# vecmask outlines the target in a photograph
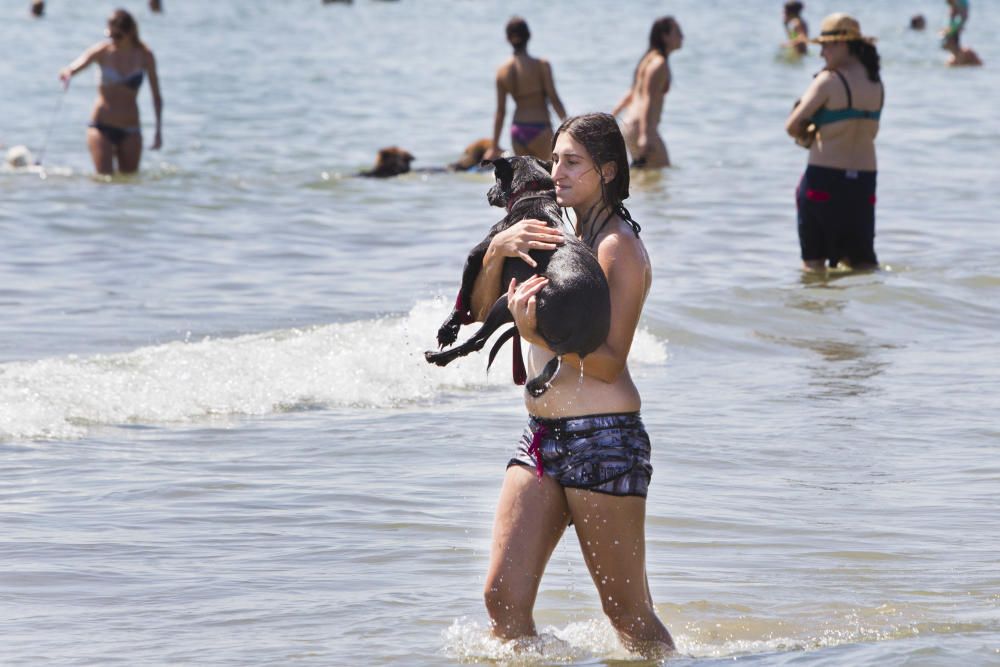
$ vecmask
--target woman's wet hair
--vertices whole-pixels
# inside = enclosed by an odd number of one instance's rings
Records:
[[[628,156],[624,138],[614,117],[606,113],[592,113],[568,118],[559,126],[554,135],[552,144],[553,148],[561,133],[565,132],[585,148],[599,173],[607,163],[614,163],[615,173],[612,179],[606,183],[601,177],[602,201],[606,206],[630,225],[637,236],[642,228],[633,218],[622,202],[629,197],[630,180]]]
[[[508,22],[506,26],[506,35],[508,40],[515,49],[524,49],[531,36],[527,22],[521,16],[514,16]]]
[[[135,45],[145,49],[144,43],[140,40],[137,23],[131,14],[127,11],[123,9],[118,9],[113,12],[108,21],[108,25],[109,29],[121,31],[123,34],[131,36]]]
[[[672,16],[665,16],[654,21],[649,34],[649,51],[657,51],[666,57],[666,42],[665,38],[675,29],[676,23]]]
[[[847,42],[848,48],[848,52],[858,58],[865,68],[869,79],[873,82],[880,82],[880,57],[876,48],[872,43],[861,40],[852,40]]]
[[[784,4],[784,10],[787,15],[794,17],[798,17],[801,13],[804,6],[802,2],[796,1],[791,1]]]

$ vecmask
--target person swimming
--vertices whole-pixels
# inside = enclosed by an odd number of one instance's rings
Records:
[[[551,156],[552,129],[549,108],[550,104],[561,121],[566,117],[566,112],[555,88],[551,66],[546,60],[532,57],[526,52],[531,33],[524,18],[515,16],[511,18],[506,27],[506,36],[513,49],[513,55],[498,68],[496,76],[497,101],[491,147],[485,159],[494,159],[500,156],[499,141],[506,114],[506,100],[508,95],[514,99],[515,107],[510,132],[513,149],[516,155],[531,155],[547,161]]]

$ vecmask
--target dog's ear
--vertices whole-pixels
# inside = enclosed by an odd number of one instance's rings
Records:
[[[491,161],[494,168],[495,175],[505,183],[508,184],[512,181],[514,172],[511,162],[506,158],[501,157]]]

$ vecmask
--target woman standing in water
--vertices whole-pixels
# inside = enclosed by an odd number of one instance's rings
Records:
[[[552,137],[552,130],[549,108],[550,103],[560,120],[566,117],[565,109],[555,89],[551,66],[546,60],[532,57],[526,52],[531,33],[525,20],[516,16],[511,18],[506,27],[507,38],[514,51],[512,56],[499,67],[496,77],[497,103],[491,149],[486,155],[486,159],[494,159],[500,155],[499,141],[505,118],[507,95],[511,96],[516,104],[511,125],[511,137],[513,149],[516,155],[532,155],[544,160],[549,160]]]
[[[639,227],[622,204],[629,194],[629,170],[625,143],[614,118],[607,114],[591,114],[567,119],[557,130],[551,156],[557,203],[574,210],[577,220],[575,234],[593,249],[610,285],[612,327],[604,344],[583,361],[576,355],[563,355],[563,371],[557,374],[543,397],[524,396],[529,420],[513,458],[509,461],[497,508],[485,599],[494,634],[506,640],[537,635],[532,611],[545,566],[569,523],[573,523],[589,570],[598,589],[603,608],[627,648],[651,658],[673,651],[672,637],[656,615],[646,577],[644,523],[647,488],[651,477],[650,442],[639,414],[641,399],[627,367],[628,355],[652,277],[649,257],[639,236]],[[505,288],[520,335],[528,342],[527,371],[535,376],[553,356],[535,330],[536,294],[546,285],[547,279],[538,275],[520,284],[500,285],[504,261],[536,249],[553,249],[563,234],[536,220],[525,220],[492,237],[473,294],[473,311],[481,320]]]
[[[145,75],[149,78],[156,118],[155,136],[151,148],[156,151],[162,144],[161,126],[162,116],[162,104],[154,54],[140,39],[136,22],[127,11],[119,9],[112,14],[108,21],[107,35],[110,41],[103,41],[91,47],[60,73],[60,78],[67,88],[72,77],[92,63],[97,63],[100,68],[98,93],[87,132],[87,141],[95,169],[101,175],[113,174],[116,160],[119,172],[132,173],[138,170],[142,151],[142,138],[137,99],[138,92]]]
[[[877,164],[874,144],[884,100],[884,88],[880,78],[880,59],[872,38],[863,36],[858,21],[845,14],[833,14],[823,19],[820,37],[811,41],[821,44],[821,53],[827,67],[817,75],[786,121],[786,131],[801,144],[809,148],[808,165],[797,190],[798,228],[803,268],[807,271],[822,271],[840,264],[852,269],[877,269],[877,259],[874,249]]]
[[[680,27],[673,17],[668,16],[655,20],[650,31],[648,48],[636,67],[631,88],[614,109],[612,115],[618,116],[623,110],[628,110],[624,120],[624,133],[632,159],[632,166],[650,168],[668,167],[670,163],[666,146],[658,131],[664,99],[671,85],[671,72],[668,60],[670,54],[682,47],[683,37]]]
[[[792,50],[799,55],[806,55],[808,51],[808,27],[801,15],[803,8],[803,3],[798,1],[790,1],[785,3],[783,11],[783,20],[788,40],[784,46]]]

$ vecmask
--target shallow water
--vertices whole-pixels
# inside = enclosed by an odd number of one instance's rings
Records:
[[[346,176],[369,165],[378,147],[398,143],[418,156],[417,166],[444,165],[491,128],[493,70],[505,55],[501,24],[515,11],[529,18],[535,51],[551,60],[563,101],[571,113],[610,108],[623,93],[659,3],[481,3],[359,0],[351,6],[237,0],[168,3],[163,17],[128,1],[159,61],[165,104],[164,151],[146,154],[140,175],[106,182],[91,176],[82,133],[93,98],[91,73],[77,77],[56,117],[42,170],[0,171],[0,530],[0,661],[5,664],[164,663],[235,664],[610,664],[628,657],[604,619],[572,533],[553,555],[535,612],[544,637],[518,652],[489,638],[480,597],[494,505],[503,468],[524,423],[523,409],[503,358],[488,376],[483,354],[438,370],[421,359],[449,305],[466,251],[501,214],[485,203],[488,176],[416,175],[380,182]],[[782,62],[779,7],[681,0],[669,6],[686,32],[664,113],[664,134],[676,166],[661,174],[634,174],[630,204],[654,263],[655,279],[630,361],[655,449],[647,526],[649,581],[659,612],[679,643],[678,663],[929,665],[1000,664],[998,500],[1000,264],[996,61],[999,17],[985,0],[975,4],[966,38],[988,65],[980,70],[948,71],[933,34],[903,30],[912,12],[943,24],[943,2],[808,2],[807,18],[815,30],[824,13],[846,8],[880,39],[887,93],[879,149],[878,273],[805,280],[798,272],[793,193],[806,156],[782,134],[785,115],[821,61]],[[48,18],[34,23],[8,2],[0,29],[0,77],[7,92],[0,141],[39,152],[59,97],[57,70],[101,35],[105,7],[51,2]],[[151,107],[146,87],[140,99],[149,140]]]

